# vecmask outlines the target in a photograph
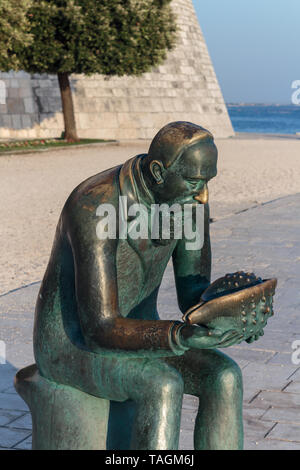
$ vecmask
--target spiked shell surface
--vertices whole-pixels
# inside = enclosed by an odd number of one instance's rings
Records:
[[[276,278],[263,280],[252,273],[247,273],[240,271],[220,278],[213,283],[203,292],[200,302],[185,313],[183,319],[186,323],[203,325],[213,328],[218,328],[225,331],[228,329],[235,329],[241,333],[245,339],[261,334],[267,323],[268,318],[273,315],[273,298],[277,282]]]

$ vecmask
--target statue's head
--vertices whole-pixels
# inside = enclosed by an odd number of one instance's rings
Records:
[[[157,203],[167,203],[171,204],[176,203],[182,204],[199,203],[205,204],[208,200],[208,195],[207,182],[217,174],[217,157],[218,153],[211,133],[205,129],[195,124],[188,122],[174,122],[167,125],[160,130],[154,138],[150,146],[148,154],[143,160],[143,171],[147,184]]]

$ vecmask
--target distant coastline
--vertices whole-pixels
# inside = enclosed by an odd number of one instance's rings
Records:
[[[277,135],[300,135],[300,106],[292,104],[244,103],[227,103],[228,112],[231,119],[234,130],[238,133],[274,134]]]
[[[300,105],[296,105],[291,103],[245,103],[243,102],[239,103],[229,102],[225,104],[228,107],[245,107],[249,106],[266,107],[274,106],[276,107],[280,107],[282,106],[295,108],[300,107]]]

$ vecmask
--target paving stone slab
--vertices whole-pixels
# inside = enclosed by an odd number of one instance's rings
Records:
[[[193,440],[193,433],[192,431],[184,430],[180,430],[179,448],[182,450],[192,450],[194,449]]]
[[[30,436],[15,446],[14,449],[21,450],[32,450],[32,437],[30,434]]]
[[[27,430],[15,429],[11,429],[7,427],[0,427],[0,444],[1,446],[11,448],[17,445],[31,434],[31,432]]]
[[[248,404],[244,404],[243,410],[244,422],[245,425],[250,424],[254,421],[261,419],[269,408],[267,404],[265,409],[261,408],[257,408]]]
[[[257,442],[258,441],[249,441],[245,447],[244,446],[245,450],[272,450],[276,451],[277,450],[300,450],[300,448],[299,444],[292,442],[278,440],[274,440],[266,438],[261,441]]]
[[[195,411],[185,410],[182,412],[181,421],[181,429],[186,430],[193,431],[195,426],[195,421],[197,414],[196,409]]]
[[[232,347],[230,348],[226,349],[226,353],[236,361],[242,360],[250,362],[259,363],[265,363],[271,359],[274,355],[274,352],[261,351],[251,350],[239,348]]]
[[[296,381],[300,381],[300,369],[299,366],[293,374],[290,374],[292,375],[288,378],[291,380]]]
[[[182,407],[185,409],[192,411],[196,411],[198,408],[199,399],[198,398],[191,395],[184,394]]]
[[[268,364],[273,365],[271,364],[277,365],[275,364],[284,365],[293,365],[292,358],[292,351],[293,353],[292,349],[291,352],[287,353],[283,353],[277,352],[268,362]],[[294,365],[294,369],[298,368],[296,367],[298,366]]]
[[[244,431],[245,441],[248,441],[247,442],[252,440],[259,441],[263,440],[270,432],[275,423],[271,422],[265,422],[261,420],[257,419],[248,419],[244,424]]]
[[[273,429],[268,436],[268,439],[289,441],[291,442],[298,443],[298,447],[300,447],[300,424],[298,425],[292,424],[278,423]]]
[[[247,387],[244,383],[243,398],[244,404],[251,404],[255,399],[262,391],[261,387],[254,382],[251,382]]]
[[[294,341],[300,338],[300,334],[294,332],[294,324],[291,330],[293,331],[288,331],[285,329],[284,331],[272,328],[268,325],[265,330],[264,334],[259,340],[254,342],[250,344],[246,343],[241,343],[238,347],[241,349],[255,350],[260,351],[273,352],[292,353],[292,348],[291,346]],[[282,324],[282,319],[280,319],[280,324]]]
[[[7,424],[7,427],[14,428],[22,429],[26,429],[31,430],[32,428],[32,423],[31,414],[29,413],[27,413],[22,416]]]
[[[7,425],[12,421],[22,416],[24,412],[17,411],[11,410],[0,410],[0,426],[3,426]],[[1,446],[1,441],[0,444]]]
[[[16,395],[8,393],[0,393],[0,409],[11,410],[28,411],[28,407],[26,404],[19,395],[16,394]]]
[[[299,407],[295,407],[289,406],[290,407],[281,408],[275,407],[271,407],[264,413],[262,417],[262,421],[269,421],[285,423],[289,423],[293,424],[300,425],[300,416]]]
[[[279,392],[262,391],[255,399],[252,403],[254,407],[265,409],[266,405],[274,408],[284,409],[289,410],[287,409],[298,410],[298,414],[300,409],[300,394]]]
[[[17,394],[17,393],[14,387],[12,386],[10,387],[9,387],[6,389],[2,390],[3,393],[16,394]]]
[[[14,377],[17,371],[17,369],[7,362],[6,364],[0,364],[0,392],[2,392],[9,388],[13,386],[13,383]]]
[[[243,370],[244,385],[246,389],[249,383],[249,387],[255,380],[257,387],[263,390],[274,390],[281,391],[289,382],[289,378],[295,370],[295,366],[290,365],[286,366],[282,365],[278,367],[277,365],[271,365],[269,361],[267,364],[257,363],[249,363]]]
[[[290,381],[288,385],[284,390],[284,392],[291,393],[299,393],[300,395],[300,381]]]

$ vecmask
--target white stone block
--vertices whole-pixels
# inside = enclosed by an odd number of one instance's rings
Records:
[[[22,128],[31,128],[32,124],[32,120],[30,115],[26,114],[25,114],[21,116],[22,126]]]
[[[136,128],[132,128],[132,127],[130,128],[119,128],[116,135],[118,140],[127,140],[138,139],[138,129]]]
[[[78,135],[79,133],[80,138],[94,138],[108,140],[113,139],[111,140],[116,140],[118,139],[117,134],[117,129],[97,128],[90,128],[85,130],[81,129],[78,130]]]
[[[12,125],[13,129],[18,129],[16,130],[22,129],[21,119],[21,115],[13,114],[12,117]]]
[[[23,84],[21,88],[19,88],[19,94],[20,98],[28,98],[32,97],[32,90],[30,84],[30,83],[26,84]]]
[[[35,105],[33,97],[29,97],[31,98],[24,98],[24,102],[25,112],[30,114],[35,112]]]
[[[50,88],[52,85],[52,83],[50,79],[43,79],[39,80],[39,86],[42,88]]]
[[[11,135],[11,130],[8,128],[6,128],[0,127],[0,138],[5,139],[13,137]]]
[[[14,78],[10,80],[10,87],[15,88],[19,88],[20,84],[19,86],[19,80],[16,78]]]

